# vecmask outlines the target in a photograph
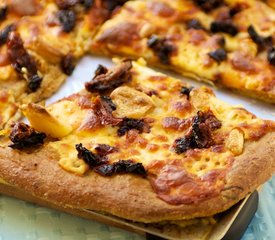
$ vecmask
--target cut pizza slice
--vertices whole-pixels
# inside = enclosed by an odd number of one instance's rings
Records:
[[[213,1],[205,3],[201,1],[185,1],[181,0],[173,1],[156,0],[144,1],[138,0],[128,2],[109,20],[100,28],[91,51],[98,51],[105,54],[131,56],[136,58],[141,56],[145,58],[151,63],[172,69],[182,74],[199,80],[203,80],[216,85],[226,87],[253,97],[275,103],[275,97],[275,53],[274,46],[275,26],[274,21],[275,11],[263,2],[257,1]]]
[[[14,123],[11,128],[1,139],[0,156],[0,178],[7,184],[57,205],[78,209],[88,209],[114,215],[128,220],[149,223],[169,221],[178,221],[212,216],[229,208],[270,178],[275,170],[275,122],[260,119],[239,106],[231,106],[216,98],[212,90],[207,87],[194,88],[181,81],[147,68],[143,59],[136,62],[125,60],[118,63],[115,67],[108,69],[101,65],[96,70],[94,78],[85,84],[85,90],[62,99],[46,107],[31,103],[23,106],[22,110],[29,121],[29,125],[21,122]]]
[[[40,1],[30,0],[32,1],[6,1],[2,7],[3,17],[1,24],[0,39],[0,90],[0,129],[4,128],[11,119],[15,119],[19,117],[18,107],[23,103],[38,102],[52,95],[60,86],[68,76],[73,72],[75,63],[87,50],[91,43],[91,39],[100,24],[109,17],[114,9],[126,1],[122,1],[115,3],[110,3],[106,1]]]

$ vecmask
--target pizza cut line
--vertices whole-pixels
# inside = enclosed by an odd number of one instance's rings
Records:
[[[8,183],[47,201],[74,208],[101,211],[133,221],[148,222],[176,221],[212,216],[227,209],[253,191],[273,174],[275,167],[275,161],[272,154],[274,150],[275,128],[274,122],[260,119],[239,106],[231,106],[216,98],[212,90],[206,87],[193,88],[181,81],[154,71],[145,66],[145,62],[141,59],[137,63],[125,59],[109,70],[100,64],[93,79],[85,84],[85,90],[62,99],[46,107],[32,103],[22,106],[22,110],[31,125],[20,122],[14,123],[2,141],[0,151],[0,176]]]

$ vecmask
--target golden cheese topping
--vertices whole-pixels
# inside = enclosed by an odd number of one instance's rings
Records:
[[[151,0],[149,1],[129,1],[116,13],[112,19],[104,23],[95,38],[92,50],[106,52],[128,56],[138,57],[142,56],[150,62],[166,65],[185,75],[237,90],[266,101],[275,102],[275,70],[272,49],[274,45],[275,27],[275,11],[262,2],[258,1],[226,1],[218,7],[206,11],[202,6],[197,5],[191,1],[175,1]]]
[[[84,177],[91,171],[102,171],[100,167],[90,165],[85,158],[81,158],[81,153],[75,149],[87,149],[95,160],[103,154],[110,164],[118,164],[119,160],[130,160],[136,163],[142,163],[152,184],[153,188],[161,199],[172,204],[189,203],[201,201],[216,195],[223,189],[224,179],[234,160],[234,156],[242,154],[245,142],[259,138],[269,131],[274,130],[274,124],[257,118],[252,114],[237,106],[231,106],[217,99],[211,89],[206,87],[192,88],[181,81],[147,68],[143,60],[133,63],[130,71],[131,80],[104,92],[104,96],[97,93],[90,93],[83,91],[61,100],[45,108],[33,104],[25,106],[23,110],[32,127],[60,140],[48,142],[60,155],[59,165],[65,170]],[[104,73],[95,76],[104,79]]]

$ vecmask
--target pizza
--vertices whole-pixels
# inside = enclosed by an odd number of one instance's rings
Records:
[[[98,32],[90,51],[98,51],[100,54],[130,56],[135,58],[144,57],[149,63],[174,70],[184,75],[198,80],[202,80],[211,84],[232,89],[258,99],[275,103],[275,51],[274,47],[275,25],[275,10],[262,1],[253,0],[249,1],[234,1],[230,0],[220,1],[199,1],[177,0],[173,1],[157,0],[144,1],[139,0],[127,2],[110,20],[105,22]]]
[[[117,61],[115,67],[109,68],[99,65],[92,80],[86,83],[84,90],[66,97],[48,106],[31,103],[23,105],[22,110],[29,123],[14,122],[1,140],[0,155],[0,176],[3,182],[54,204],[76,209],[88,209],[110,214],[132,221],[145,223],[174,222],[212,216],[228,209],[271,177],[275,169],[275,125],[273,121],[262,120],[239,106],[232,106],[218,99],[210,88],[204,86],[195,88],[181,81],[148,68],[144,60],[133,61],[126,59]]]
[[[78,210],[90,210],[124,219],[128,221],[161,226],[176,225],[182,228],[197,224],[196,233],[202,236],[210,232],[208,226],[215,224],[218,214],[225,211],[255,190],[275,173],[275,122],[259,118],[240,106],[232,106],[218,99],[211,88],[204,86],[194,87],[182,81],[151,69],[147,64],[173,70],[186,76],[218,86],[225,87],[268,102],[275,103],[275,52],[274,48],[275,16],[273,1],[239,0],[209,1],[165,0],[93,0],[0,0],[0,189],[11,187],[21,196],[27,194],[56,206]],[[73,71],[78,60],[87,53],[95,55],[127,57],[114,60],[115,66],[109,68],[99,65],[92,79],[83,86],[83,90],[46,106],[44,101],[56,91]]]
[[[4,128],[13,119],[18,119],[21,115],[18,109],[21,104],[26,103],[42,101],[53,94],[73,71],[77,60],[87,52],[91,43],[91,38],[102,22],[111,16],[112,11],[123,2],[119,3],[110,3],[106,1],[65,1],[61,0],[53,1],[48,0],[42,1],[31,0],[25,1],[9,0],[11,1],[2,1],[0,7],[0,104],[0,129]]]

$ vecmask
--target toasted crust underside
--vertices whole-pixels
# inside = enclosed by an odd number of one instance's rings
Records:
[[[128,174],[111,177],[103,177],[95,173],[92,173],[83,177],[74,175],[61,169],[58,165],[59,155],[51,148],[47,146],[30,154],[16,151],[9,148],[0,148],[0,177],[15,186],[36,196],[62,206],[77,208],[82,208],[106,212],[127,219],[143,222],[157,222],[167,220],[176,220],[208,216],[224,211],[236,203],[271,177],[275,170],[275,132],[266,135],[256,142],[250,142],[246,144],[244,153],[235,159],[232,169],[227,175],[225,188],[219,196],[213,198],[202,202],[189,205],[171,205],[159,199],[153,191],[148,180],[140,177]]]

